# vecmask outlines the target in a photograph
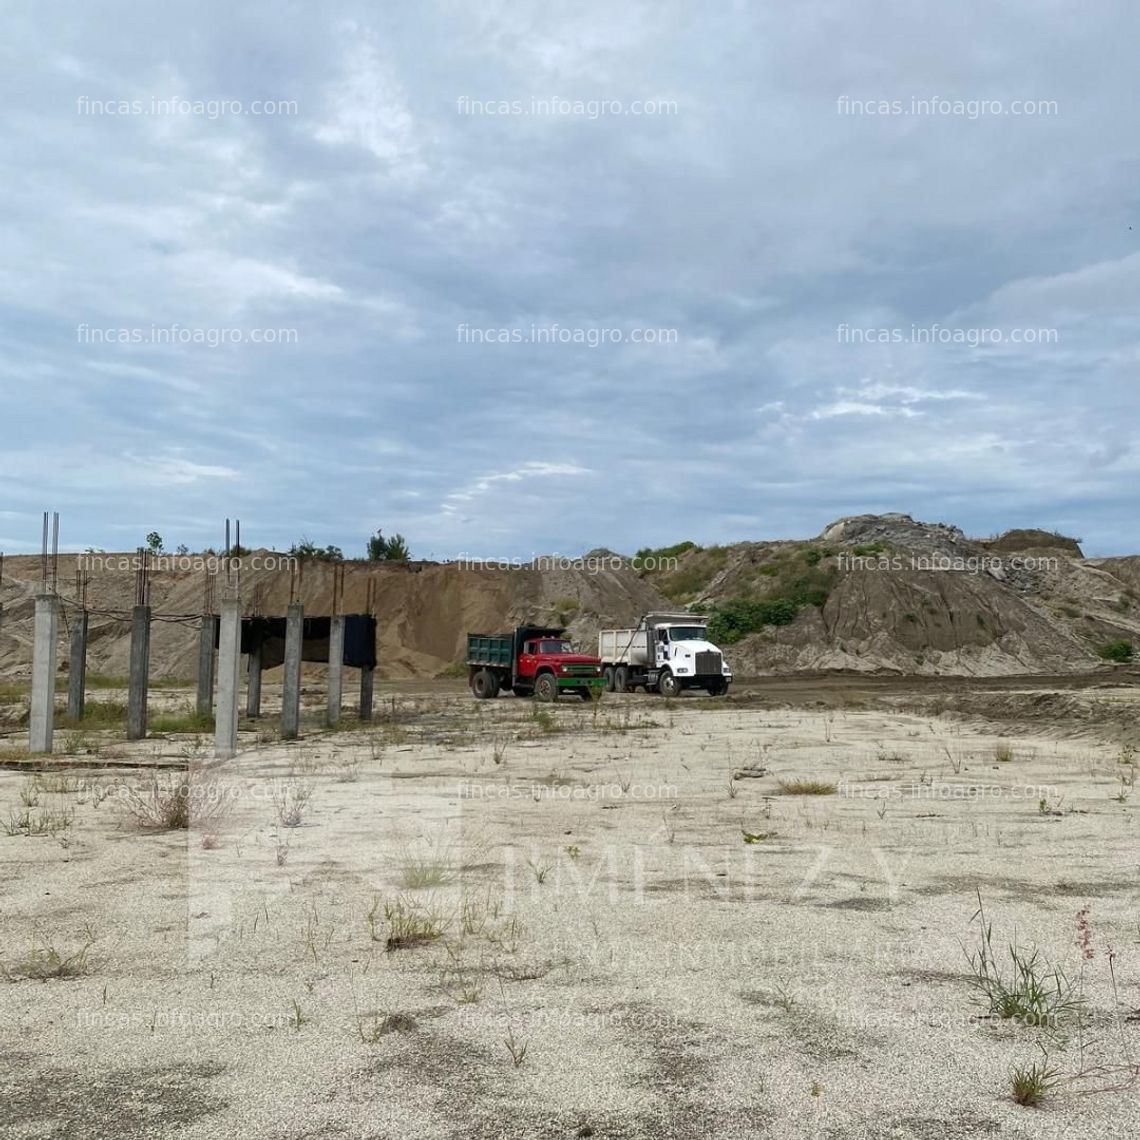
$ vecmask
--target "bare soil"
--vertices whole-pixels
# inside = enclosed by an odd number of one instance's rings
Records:
[[[965,682],[829,677],[747,683],[725,700],[608,695],[600,704],[475,701],[456,682],[385,685],[373,724],[320,729],[320,678],[308,682],[305,738],[281,743],[272,715],[280,693],[269,686],[265,720],[244,723],[240,756],[219,766],[202,735],[172,734],[128,745],[113,731],[63,731],[53,761],[24,756],[14,730],[0,759],[0,963],[2,1137],[876,1137],[1121,1137],[1140,1134],[1135,1062],[1140,1054],[1140,927],[1136,908],[1137,834],[1130,733],[1140,698],[1134,675]],[[1065,972],[1083,999],[1082,1015],[1042,1026],[993,1017],[970,980],[980,896],[1003,964],[1011,941]],[[188,830],[146,830],[133,813],[148,773],[127,763],[183,771],[192,791]],[[1010,1069],[1039,1062],[1044,1052],[1059,1081],[1036,1109],[1012,1102]],[[190,704],[189,690],[161,693],[167,707]],[[1088,922],[1083,954],[1077,912]]]

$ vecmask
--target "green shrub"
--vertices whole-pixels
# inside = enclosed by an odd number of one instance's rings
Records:
[[[636,552],[635,559],[641,563],[652,558],[659,562],[663,558],[676,557],[691,551],[698,551],[703,549],[692,541],[686,540],[670,546],[659,548],[642,548]]]
[[[732,644],[768,625],[789,625],[795,618],[798,608],[794,602],[786,598],[755,601],[742,598],[733,599],[713,608],[710,614],[708,629],[711,639],[718,644]]]
[[[1098,651],[1099,656],[1106,660],[1121,663],[1131,662],[1134,654],[1133,644],[1129,641],[1123,640],[1116,640],[1103,645]]]

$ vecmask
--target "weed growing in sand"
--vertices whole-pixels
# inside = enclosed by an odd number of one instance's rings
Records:
[[[38,781],[34,777],[25,781],[21,786],[19,794],[21,804],[27,808],[38,807],[42,789]]]
[[[194,784],[185,772],[171,776],[154,775],[141,789],[127,787],[122,790],[122,809],[133,823],[141,829],[158,831],[188,829],[192,824],[203,824],[221,815],[229,802],[214,783]]]
[[[1007,742],[1002,741],[997,744],[994,751],[994,760],[999,763],[1007,763],[1014,760],[1015,754],[1011,745]]]
[[[445,920],[438,910],[431,905],[405,899],[401,896],[393,900],[375,899],[367,919],[372,941],[384,941],[386,951],[415,948],[443,937]],[[382,910],[388,934],[383,933],[379,919]]]
[[[301,825],[312,794],[312,785],[306,781],[291,780],[281,782],[273,789],[273,800],[279,825],[289,828],[295,828]]]
[[[806,795],[815,796],[836,794],[837,784],[821,780],[796,778],[794,779],[778,781],[781,793],[785,795]]]
[[[496,735],[492,740],[492,757],[493,763],[497,766],[501,766],[505,761],[506,752],[508,741],[508,737],[504,735]]]
[[[561,728],[554,714],[550,710],[534,705],[531,711],[531,720],[542,734],[548,735],[560,732]]]
[[[532,860],[528,860],[528,865],[535,877],[536,881],[540,884],[544,883],[546,879],[554,868],[554,864],[542,863],[538,863]]]
[[[477,1004],[482,996],[483,986],[477,975],[467,970],[458,969],[443,971],[441,975],[440,986],[457,1005]]]
[[[55,810],[44,808],[34,811],[27,807],[22,810],[9,812],[9,817],[4,829],[7,836],[39,837],[44,836],[55,837],[72,826],[74,814],[73,809]]]
[[[391,1033],[409,1033],[415,1031],[417,1024],[412,1016],[396,1012],[383,1014],[358,1015],[356,1019],[358,1035],[364,1044],[375,1044]]]
[[[33,980],[44,982],[56,979],[69,979],[82,976],[89,972],[88,953],[95,940],[89,929],[87,940],[79,950],[69,954],[62,952],[52,944],[38,944],[34,938],[27,956],[10,967],[0,967],[8,981]]]
[[[457,871],[449,853],[438,854],[429,851],[424,853],[405,853],[400,862],[400,886],[406,890],[416,890],[427,889],[446,885],[454,880]]]
[[[1042,1047],[1042,1059],[1027,1066],[1013,1066],[1010,1072],[1011,1096],[1014,1102],[1025,1107],[1036,1107],[1058,1083],[1059,1071],[1050,1065],[1048,1054]]]
[[[1059,967],[1042,962],[1037,951],[1026,952],[1012,943],[1008,944],[1009,966],[1002,966],[993,947],[992,924],[987,920],[979,890],[978,907],[970,922],[979,921],[980,927],[977,946],[973,951],[964,949],[972,976],[972,983],[988,1007],[987,1015],[1030,1026],[1055,1029],[1082,1008],[1083,1000],[1076,995],[1074,984]]]
[[[303,1025],[307,1023],[309,1019],[304,1014],[297,1000],[293,999],[291,1003],[291,1011],[288,1018],[288,1023],[295,1031],[299,1031]]]
[[[739,789],[736,782],[735,773],[730,773],[727,784],[727,792],[730,799],[735,799],[739,793]]]
[[[522,1065],[527,1052],[528,1044],[526,1040],[519,1040],[514,1033],[513,1027],[509,1027],[507,1036],[504,1040],[504,1044],[510,1054],[514,1067],[518,1068]]]

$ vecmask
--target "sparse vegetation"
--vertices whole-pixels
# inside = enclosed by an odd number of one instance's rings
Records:
[[[1081,1009],[1082,1001],[1077,995],[1074,984],[1058,966],[1053,966],[1042,960],[1038,952],[1023,950],[1011,942],[1007,947],[1008,963],[1003,965],[993,946],[992,926],[986,916],[981,896],[978,891],[978,908],[971,921],[977,921],[980,927],[975,948],[965,951],[974,987],[987,1007],[988,1015],[1034,1027],[1055,1029]]]
[[[1059,1082],[1059,1071],[1050,1064],[1047,1052],[1043,1048],[1041,1060],[1026,1066],[1014,1066],[1010,1072],[1011,1095],[1014,1102],[1025,1107],[1036,1107]]]
[[[1133,660],[1134,650],[1132,642],[1125,640],[1115,640],[1102,645],[1098,650],[1098,655],[1105,660],[1117,663],[1128,663]]]
[[[822,780],[794,778],[785,780],[781,778],[778,782],[781,793],[785,795],[795,795],[814,796],[831,795],[837,793],[837,785],[832,782]]]
[[[22,959],[2,968],[7,981],[33,980],[42,982],[71,979],[85,975],[89,972],[88,954],[95,940],[89,930],[86,940],[78,950],[68,953],[49,943],[33,940],[29,951]]]

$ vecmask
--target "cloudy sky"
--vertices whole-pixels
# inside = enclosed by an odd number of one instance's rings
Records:
[[[0,460],[0,549],[38,550],[41,511],[59,509],[65,547],[131,548],[157,528],[169,545],[218,545],[224,516],[241,517],[246,544],[286,547],[302,534],[359,555],[371,530],[402,531],[417,556],[527,557],[530,553],[812,535],[841,514],[899,510],[985,534],[1012,526],[1054,527],[1083,537],[1088,554],[1139,551],[1140,72],[1135,63],[1140,11],[1133,3],[720,3],[578,0],[574,3],[139,2],[8,0],[3,12],[0,336],[4,437]]]

